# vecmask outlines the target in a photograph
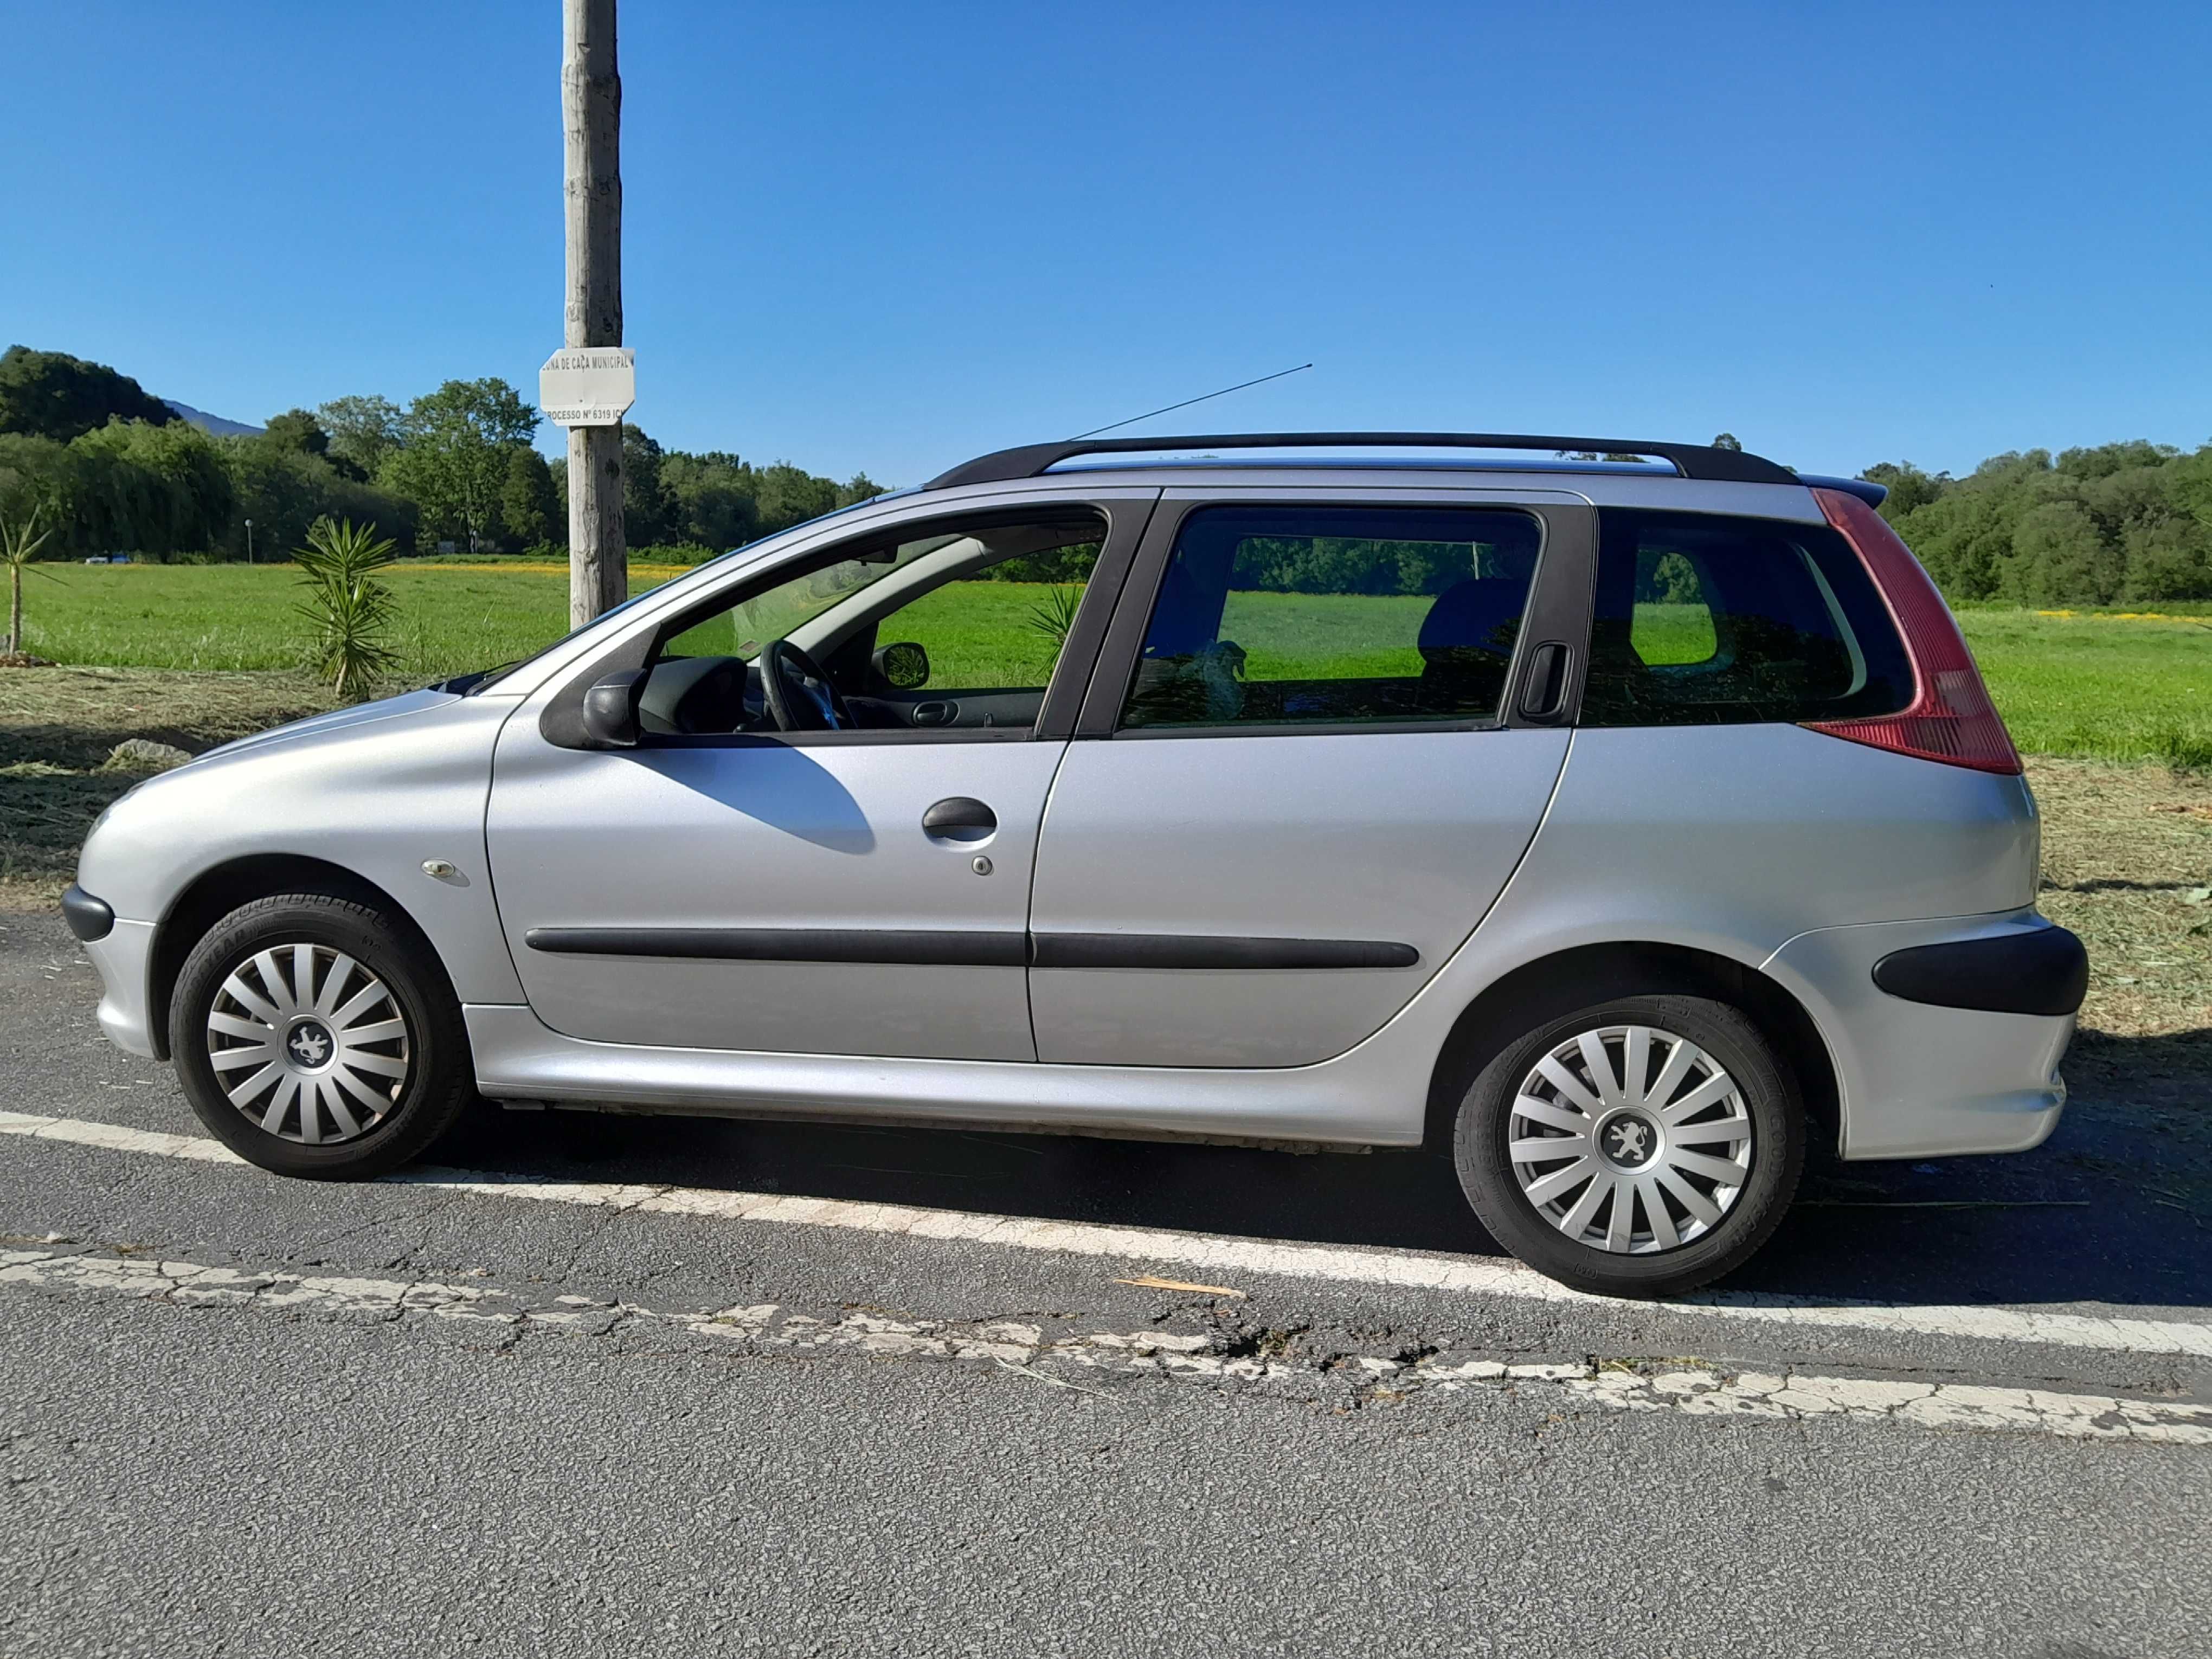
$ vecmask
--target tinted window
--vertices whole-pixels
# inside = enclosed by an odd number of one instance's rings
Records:
[[[1100,544],[1094,540],[1040,555],[1018,556],[939,586],[875,621],[872,640],[877,646],[910,641],[925,648],[930,670],[922,685],[933,695],[994,689],[1029,689],[1042,694],[1048,683],[1099,553]]]
[[[1202,508],[1185,519],[1161,584],[1121,723],[1133,728],[1491,719],[1497,714],[1540,545],[1540,522],[1528,514],[1449,507],[1223,507]]]
[[[1581,708],[1583,725],[1630,726],[1826,720],[1895,712],[1911,701],[1913,676],[1886,607],[1856,556],[1832,529],[1770,520],[1607,509],[1601,513],[1601,545],[1589,667]]]
[[[647,730],[684,736],[766,731],[773,726],[757,665],[769,643],[783,639],[800,649],[844,700],[857,729],[1032,728],[1100,551],[1106,524],[1093,510],[1065,508],[1037,519],[998,514],[972,524],[931,524],[905,540],[871,539],[770,581],[738,587],[740,597],[707,602],[668,623],[641,708]]]

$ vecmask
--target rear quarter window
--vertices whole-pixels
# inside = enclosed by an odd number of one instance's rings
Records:
[[[1894,713],[1911,703],[1914,688],[1911,667],[1887,608],[1856,555],[1832,528],[1784,521],[1607,508],[1602,513],[1590,656],[1580,717],[1585,726],[1642,726],[1822,720]]]

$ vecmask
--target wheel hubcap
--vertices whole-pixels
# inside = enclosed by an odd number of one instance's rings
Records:
[[[1740,1195],[1753,1166],[1754,1140],[1750,1116],[1738,1085],[1716,1059],[1679,1035],[1646,1025],[1617,1025],[1582,1032],[1556,1045],[1522,1079],[1508,1121],[1509,1155],[1519,1188],[1537,1212],[1571,1239],[1614,1254],[1650,1254],[1689,1243],[1717,1227]]]
[[[401,1007],[381,980],[352,958],[327,946],[301,943],[263,950],[239,963],[224,981],[207,1019],[208,1056],[233,1105],[266,1132],[307,1145],[348,1141],[369,1132],[393,1109],[406,1089],[411,1066],[410,1032]]]

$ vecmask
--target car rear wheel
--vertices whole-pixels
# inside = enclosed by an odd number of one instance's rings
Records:
[[[1468,1087],[1456,1119],[1453,1154],[1464,1194],[1487,1229],[1521,1260],[1572,1287],[1604,1294],[1653,1297],[1679,1293],[1724,1275],[1756,1253],[1778,1224],[1796,1191],[1805,1153],[1804,1115],[1790,1073],[1753,1022],[1738,1008],[1703,998],[1657,994],[1627,997],[1544,1021],[1490,1060]]]
[[[199,940],[182,967],[172,1001],[169,1030],[178,1073],[194,1110],[215,1136],[249,1161],[283,1175],[361,1180],[386,1172],[418,1156],[449,1128],[474,1097],[473,1074],[458,1002],[435,957],[411,926],[365,905],[321,895],[291,894],[261,899],[231,912]]]

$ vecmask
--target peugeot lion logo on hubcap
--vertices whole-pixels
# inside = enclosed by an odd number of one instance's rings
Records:
[[[1649,1159],[1654,1149],[1652,1129],[1649,1124],[1637,1118],[1625,1117],[1617,1120],[1607,1127],[1605,1133],[1607,1151],[1617,1162],[1626,1165],[1641,1164]]]
[[[306,1023],[295,1030],[288,1042],[289,1050],[296,1062],[306,1066],[320,1066],[329,1057],[333,1045],[329,1034],[319,1026]]]

